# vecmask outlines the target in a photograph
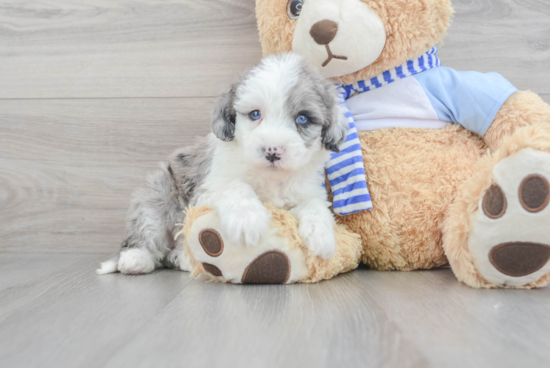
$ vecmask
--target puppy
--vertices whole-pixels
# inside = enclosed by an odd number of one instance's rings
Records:
[[[324,185],[324,164],[345,140],[347,124],[336,100],[336,90],[333,84],[322,77],[319,71],[294,53],[267,57],[256,67],[244,75],[219,100],[212,113],[211,133],[194,145],[175,152],[167,164],[162,164],[162,170],[150,176],[146,186],[134,193],[127,220],[127,239],[123,242],[119,256],[103,263],[97,273],[101,274],[119,271],[128,274],[144,274],[162,266],[190,271],[189,263],[174,238],[184,220],[184,210],[189,206],[209,205],[220,215],[222,235],[233,243],[245,246],[255,246],[270,227],[270,214],[262,203],[269,202],[278,207],[291,211],[299,221],[299,231],[306,245],[316,254],[329,259],[335,252],[334,222]]]

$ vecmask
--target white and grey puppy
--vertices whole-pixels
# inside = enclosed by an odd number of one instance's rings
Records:
[[[229,92],[221,96],[212,114],[212,133],[193,146],[176,151],[163,169],[150,177],[146,186],[134,194],[127,220],[127,237],[123,244],[119,256],[102,264],[97,273],[121,272],[131,274],[148,273],[161,266],[190,270],[188,262],[176,247],[173,235],[181,229],[175,224],[183,222],[185,207],[192,205],[209,205],[219,212],[222,234],[230,242],[244,246],[254,246],[269,228],[270,214],[262,204],[266,202],[291,211],[299,220],[299,231],[307,246],[319,256],[329,259],[335,252],[334,221],[324,186],[324,163],[329,159],[330,151],[336,151],[345,138],[347,125],[337,103],[335,87],[321,76],[320,72],[294,53],[267,57],[231,87]]]

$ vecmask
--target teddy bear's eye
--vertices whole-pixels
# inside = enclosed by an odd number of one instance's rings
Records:
[[[287,7],[287,13],[289,17],[289,18],[294,20],[298,18],[300,15],[303,5],[303,0],[289,0]]]

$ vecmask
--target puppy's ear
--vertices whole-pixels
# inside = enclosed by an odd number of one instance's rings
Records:
[[[234,104],[236,93],[237,85],[233,85],[230,90],[230,91],[221,95],[212,112],[211,117],[211,128],[213,133],[220,139],[227,142],[233,140],[234,138],[236,122],[236,111],[234,108]]]
[[[330,118],[325,121],[322,132],[322,141],[324,145],[327,150],[332,151],[338,153],[340,152],[339,147],[345,142],[346,138],[346,133],[349,125],[347,120],[343,112],[337,104],[333,109],[332,113]]]

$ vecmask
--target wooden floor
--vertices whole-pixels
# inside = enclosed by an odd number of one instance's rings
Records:
[[[261,56],[255,23],[253,0],[0,0],[0,367],[142,367],[201,366],[308,367],[361,366],[431,367],[550,367],[550,288],[533,291],[476,291],[458,283],[449,269],[409,273],[379,273],[363,269],[317,285],[257,287],[219,285],[191,279],[185,273],[161,271],[145,277],[97,276],[92,270],[117,248],[124,235],[124,216],[131,192],[166,154],[208,131],[210,105],[240,71],[255,64]],[[458,70],[498,71],[519,88],[534,90],[550,103],[550,2],[546,0],[453,0],[457,15],[440,54],[443,64]]]
[[[352,367],[548,367],[550,360],[550,289],[531,291],[475,290],[458,283],[449,269],[407,273],[377,272],[361,269],[315,285],[269,286],[242,286],[219,284],[190,279],[187,273],[164,270],[145,276],[107,275],[99,278],[93,271],[99,261],[107,256],[99,254],[1,254],[0,259],[0,367]]]

